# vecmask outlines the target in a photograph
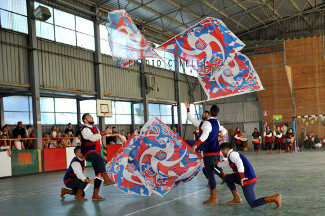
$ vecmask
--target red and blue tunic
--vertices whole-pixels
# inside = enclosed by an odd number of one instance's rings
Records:
[[[257,179],[254,171],[250,163],[246,157],[240,153],[231,149],[228,154],[228,159],[229,165],[233,170],[236,175],[241,179],[247,178],[248,179],[244,181],[244,185],[248,185],[253,183],[256,182]]]
[[[88,155],[92,152],[97,152],[100,156],[101,154],[101,140],[99,139],[96,141],[92,141],[85,139],[82,135],[81,138],[81,151],[85,159],[86,159]],[[85,125],[84,125],[82,129],[83,131],[85,128],[89,128],[92,133],[95,134],[100,134],[99,130],[95,127],[89,127]]]
[[[84,160],[80,160],[76,157],[74,157],[70,163],[69,167],[66,172],[63,179],[65,185],[66,184],[73,178],[77,176],[76,175],[73,170],[71,164],[72,166],[72,163],[77,161],[78,162],[79,162],[81,166],[83,171],[84,171],[85,167],[85,162]]]
[[[220,126],[218,120],[215,118],[209,118],[211,119],[207,120],[211,125],[211,130],[208,136],[205,141],[202,142],[200,139],[196,142],[196,146],[197,145],[203,144],[202,148],[203,150],[203,155],[206,156],[218,156],[220,155],[219,142],[218,138],[219,134],[219,128]],[[202,127],[203,123],[201,126]]]

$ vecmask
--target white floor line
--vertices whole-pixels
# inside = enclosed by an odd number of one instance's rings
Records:
[[[136,211],[125,215],[126,216],[137,214],[137,213],[145,211],[162,205],[178,200],[191,195],[198,193],[202,191],[207,190],[207,188],[190,194],[188,194],[184,196],[173,199],[169,201],[158,204],[147,208]],[[255,173],[260,173],[277,167],[282,166],[289,163],[292,163],[292,161],[288,161],[290,162],[285,163],[270,167],[266,169],[262,170],[258,172]]]
[[[201,192],[207,190],[207,188],[199,191],[196,191],[196,192],[185,195],[181,197],[176,198],[165,202],[163,202],[159,204],[143,209],[133,212],[130,213],[125,215],[126,216],[134,215],[135,214],[151,209],[165,204],[176,201],[177,200],[181,199],[188,196]]]

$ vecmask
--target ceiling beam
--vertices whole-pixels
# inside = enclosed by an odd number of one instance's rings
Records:
[[[228,15],[224,12],[216,7],[206,0],[201,0],[202,2],[211,8],[225,17],[231,21],[235,23],[248,31],[249,29],[244,25]]]
[[[320,12],[325,11],[325,4],[323,4],[313,8],[309,9],[299,13],[296,13],[284,18],[282,18],[282,22],[283,21],[297,17],[307,14],[318,12]],[[278,21],[274,21],[269,23],[264,26],[261,26],[250,30],[245,32],[239,33],[234,33],[239,37],[245,35],[257,30],[262,29],[274,24],[278,23]],[[269,21],[272,21],[272,19],[269,19]],[[251,27],[253,26],[249,26],[249,28]]]
[[[166,0],[166,1],[175,6],[183,10],[184,11],[188,12],[188,13],[197,18],[202,18],[202,16],[196,13],[190,9],[183,6],[177,3],[172,0]]]
[[[247,11],[247,8],[240,2],[238,1],[240,0],[233,0],[234,2],[238,4],[239,8],[240,7],[245,11]],[[246,12],[250,14],[250,16],[251,16],[264,25],[266,24],[258,17],[250,12]]]
[[[152,0],[144,4],[142,4],[139,6],[133,9],[126,11],[129,13],[130,13],[138,9],[142,8],[142,6],[145,6],[157,0]]]
[[[292,0],[290,0],[292,4],[298,12],[302,12],[303,9],[300,9],[296,3]],[[302,17],[307,24],[311,27],[312,27],[312,24],[308,21],[306,17],[302,16]]]
[[[174,23],[175,24],[180,26],[184,26],[185,28],[189,28],[189,26],[183,24],[174,19],[171,18],[153,9],[146,6],[143,6],[139,3],[133,0],[129,0],[127,1],[137,6],[142,6],[143,9],[144,9],[158,16],[160,16],[169,21]]]
[[[111,0],[101,0],[103,1],[99,1],[99,2],[95,4],[98,6],[100,6],[104,4],[109,1]]]
[[[149,23],[161,18],[164,16],[167,16],[173,13],[180,11],[180,9],[178,8],[175,9],[170,11],[160,16],[151,18],[152,19],[145,20],[144,23]],[[188,5],[193,4],[191,3],[198,1],[196,0],[190,0],[192,1],[185,3],[187,4],[182,5],[182,9],[183,8]]]

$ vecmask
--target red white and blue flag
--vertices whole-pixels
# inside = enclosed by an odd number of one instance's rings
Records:
[[[106,27],[108,31],[108,38],[112,54],[113,59],[115,63],[118,67],[124,67],[128,66],[138,60],[146,58],[151,57],[153,58],[157,56],[150,44],[143,36],[139,30],[133,22],[130,16],[126,12],[125,10],[115,10],[107,14],[109,15],[106,20]]]
[[[203,166],[203,162],[201,156],[195,153],[190,152],[190,146],[176,134],[166,125],[157,118],[153,117],[143,126],[139,135],[133,134],[118,152],[112,160],[106,165],[106,169],[110,178],[116,182],[115,186],[127,193],[145,196],[149,196],[153,193],[163,196],[176,186],[182,183],[187,182],[197,176]]]
[[[249,59],[244,55],[238,52],[246,45],[230,31],[222,21],[214,18],[208,17],[193,26],[185,31],[166,42],[157,48],[174,54],[187,61],[189,65],[197,71],[200,82],[208,97],[208,100],[226,97],[261,90],[263,89],[261,82]]]
[[[174,54],[178,56],[189,63],[192,67],[198,71],[204,70],[205,72],[214,73],[219,68],[226,64],[234,57],[235,53],[241,50],[246,45],[230,31],[222,21],[211,17],[207,17],[193,26],[163,44],[157,48]]]
[[[209,99],[221,98],[238,95],[250,92],[258,91],[263,90],[263,87],[259,77],[254,68],[251,62],[248,57],[243,54],[239,52],[235,56],[232,60],[221,68],[216,72],[214,74],[202,72],[198,72],[198,76],[199,80]]]

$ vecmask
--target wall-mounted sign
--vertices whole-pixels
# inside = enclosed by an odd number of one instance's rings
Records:
[[[273,115],[273,122],[282,122],[282,115]]]

